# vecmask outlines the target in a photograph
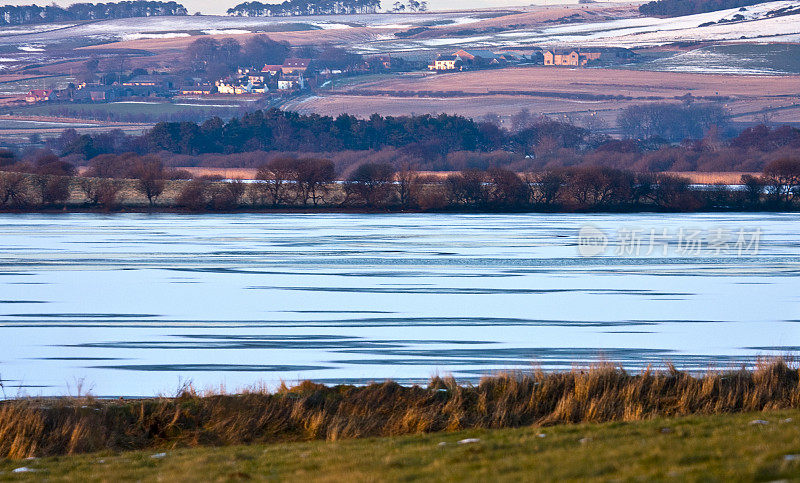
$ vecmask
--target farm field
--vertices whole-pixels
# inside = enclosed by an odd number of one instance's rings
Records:
[[[51,115],[56,114],[65,109],[113,115],[134,115],[138,114],[165,115],[175,114],[190,110],[214,110],[227,109],[235,112],[240,106],[220,103],[212,103],[208,104],[200,103],[133,101],[122,101],[118,102],[60,105],[56,104],[43,104],[24,107],[15,111],[30,115]]]
[[[0,96],[23,96],[33,89],[42,89],[63,88],[71,82],[76,82],[75,78],[67,75],[30,75],[12,74],[0,76]]]
[[[346,112],[365,117],[375,112],[385,115],[452,113],[475,118],[492,111],[506,118],[525,107],[533,113],[579,121],[581,116],[596,115],[612,127],[620,110],[630,105],[652,102],[676,101],[687,94],[697,99],[721,100],[733,115],[733,121],[752,122],[757,116],[769,113],[776,122],[790,122],[800,120],[800,76],[717,75],[671,72],[654,72],[617,69],[577,69],[542,67],[515,67],[488,71],[477,71],[442,74],[420,73],[344,85],[318,95],[285,103],[284,108],[330,115]]]
[[[9,141],[25,139],[34,134],[46,137],[56,137],[66,129],[74,129],[80,133],[97,133],[106,132],[111,129],[119,129],[128,134],[139,134],[151,127],[151,123],[96,121],[43,114],[41,115],[0,115],[0,141]]]

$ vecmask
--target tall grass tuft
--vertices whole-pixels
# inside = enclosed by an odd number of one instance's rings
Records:
[[[484,378],[476,385],[460,385],[452,378],[432,377],[427,387],[405,387],[393,382],[376,383],[361,387],[342,385],[330,387],[306,381],[292,387],[283,384],[273,393],[260,386],[239,394],[214,393],[200,394],[188,385],[175,397],[125,401],[115,400],[96,400],[89,397],[12,399],[0,402],[0,458],[19,458],[109,450],[127,450],[151,447],[215,445],[395,435],[476,428],[496,428],[567,423],[640,420],[661,416],[725,413],[800,408],[799,367],[783,359],[761,360],[753,370],[712,371],[697,377],[670,367],[662,371],[648,369],[635,375],[609,363],[563,372],[506,373]]]

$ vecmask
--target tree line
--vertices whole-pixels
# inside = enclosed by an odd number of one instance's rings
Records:
[[[673,104],[659,103],[630,106],[624,109],[617,118],[617,125],[624,137],[636,139],[649,139],[658,137],[671,142],[677,142],[687,139],[700,139],[713,127],[720,132],[724,130],[729,123],[729,115],[719,104],[707,103]]]
[[[688,178],[665,173],[642,173],[599,166],[580,166],[519,173],[506,168],[466,169],[445,175],[425,174],[407,164],[398,167],[386,162],[368,162],[358,165],[346,176],[337,176],[336,167],[330,159],[307,157],[277,157],[260,166],[254,183],[205,177],[191,179],[190,173],[167,169],[157,156],[129,153],[118,155],[108,154],[95,157],[79,177],[74,166],[47,152],[41,152],[30,161],[21,162],[0,151],[0,209],[29,209],[56,208],[76,203],[74,192],[79,191],[82,206],[112,210],[120,207],[126,188],[133,187],[153,208],[172,180],[179,180],[172,196],[158,207],[200,212],[221,210],[318,208],[402,211],[611,211],[792,210],[800,208],[800,157],[777,159],[766,166],[761,176],[743,175],[738,188],[721,184],[699,187],[693,186]]]
[[[472,168],[506,167],[518,171],[535,170],[582,165],[594,165],[645,172],[670,171],[758,171],[776,158],[800,155],[800,130],[787,125],[774,128],[762,124],[747,128],[728,140],[712,123],[718,113],[702,107],[689,125],[696,126],[704,118],[711,125],[699,138],[686,138],[678,143],[656,136],[641,138],[616,139],[575,125],[522,113],[513,117],[510,130],[491,118],[476,120],[451,115],[386,117],[374,115],[366,120],[347,115],[335,117],[306,115],[274,109],[253,112],[225,121],[216,116],[203,122],[161,122],[142,135],[127,135],[120,131],[82,135],[67,129],[58,137],[48,140],[48,147],[76,162],[104,154],[131,152],[139,154],[158,154],[170,166],[257,167],[264,159],[288,154],[324,157],[334,161],[340,173],[365,160],[386,161],[394,164],[409,163],[426,170],[458,170]],[[638,130],[644,130],[648,124],[631,114],[631,119],[639,119]],[[656,115],[658,110],[647,108],[646,112]]]
[[[255,1],[241,3],[227,10],[228,15],[241,16],[289,16],[314,15],[374,13],[380,8],[380,0],[285,0],[284,2],[275,4],[267,4]]]
[[[208,153],[236,153],[256,151],[318,151],[335,152],[349,150],[377,150],[387,147],[402,148],[421,157],[437,158],[454,151],[490,151],[502,149],[526,154],[545,137],[555,139],[561,147],[582,148],[590,141],[591,133],[586,129],[551,120],[543,120],[516,132],[507,131],[494,124],[479,122],[457,115],[382,116],[374,114],[367,120],[344,114],[335,118],[313,114],[305,115],[273,108],[265,111],[259,110],[227,121],[214,117],[201,123],[187,122],[161,122],[140,136],[129,136],[120,140],[120,146],[103,146],[98,140],[102,135],[81,135],[62,145],[65,154],[76,153],[88,158],[107,152],[136,152],[141,154],[165,151],[170,153],[193,155]]]
[[[54,4],[46,6],[30,5],[23,5],[19,6],[11,5],[0,6],[0,25],[14,25],[85,20],[92,20],[156,16],[181,16],[189,14],[187,9],[182,5],[173,1],[168,2],[135,0],[129,1],[102,3],[77,3],[64,8]]]

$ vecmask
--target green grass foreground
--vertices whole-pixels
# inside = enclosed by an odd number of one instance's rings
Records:
[[[540,428],[533,427],[510,429],[480,430],[336,441],[321,441],[121,452],[107,452],[24,460],[0,460],[0,480],[103,481],[137,480],[152,481],[224,481],[246,479],[302,481],[389,481],[421,479],[435,481],[675,480],[738,481],[800,479],[800,410],[652,419],[647,421],[594,424],[565,424]],[[475,442],[457,443],[468,438],[477,438]],[[13,473],[20,467],[31,471]]]

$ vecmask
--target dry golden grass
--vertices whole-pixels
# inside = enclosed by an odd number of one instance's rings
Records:
[[[761,176],[761,173],[753,172],[668,172],[667,174],[688,178],[692,183],[703,184],[724,184],[729,185],[741,183],[741,176],[748,174],[756,177]]]
[[[781,360],[764,361],[752,371],[711,372],[697,378],[673,369],[632,375],[610,364],[601,364],[585,370],[556,373],[507,374],[484,378],[477,386],[457,384],[452,378],[432,378],[427,388],[401,386],[391,381],[362,387],[344,386],[330,387],[306,381],[294,387],[282,386],[272,394],[259,387],[239,395],[217,394],[200,395],[188,387],[176,397],[128,401],[103,401],[90,398],[9,400],[0,403],[0,458],[21,458],[102,450],[124,450],[166,446],[224,445],[262,442],[385,436],[478,428],[497,428],[566,423],[645,420],[656,417],[800,408],[799,369]]]
[[[760,176],[762,173],[748,172],[668,172],[668,174],[689,178],[692,183],[705,184],[739,184],[742,175],[747,174],[754,176]],[[188,171],[195,177],[201,177],[205,176],[216,177],[220,176],[226,179],[237,179],[250,180],[255,179],[258,170],[254,168],[224,168],[202,167],[179,167],[175,169]],[[423,171],[418,174],[424,177],[433,177],[439,179],[443,179],[450,175],[456,173],[453,171]]]
[[[236,179],[251,180],[255,178],[258,169],[252,168],[224,168],[202,167],[178,167],[177,170],[184,170],[190,172],[193,177],[216,177],[220,176],[226,179]]]

